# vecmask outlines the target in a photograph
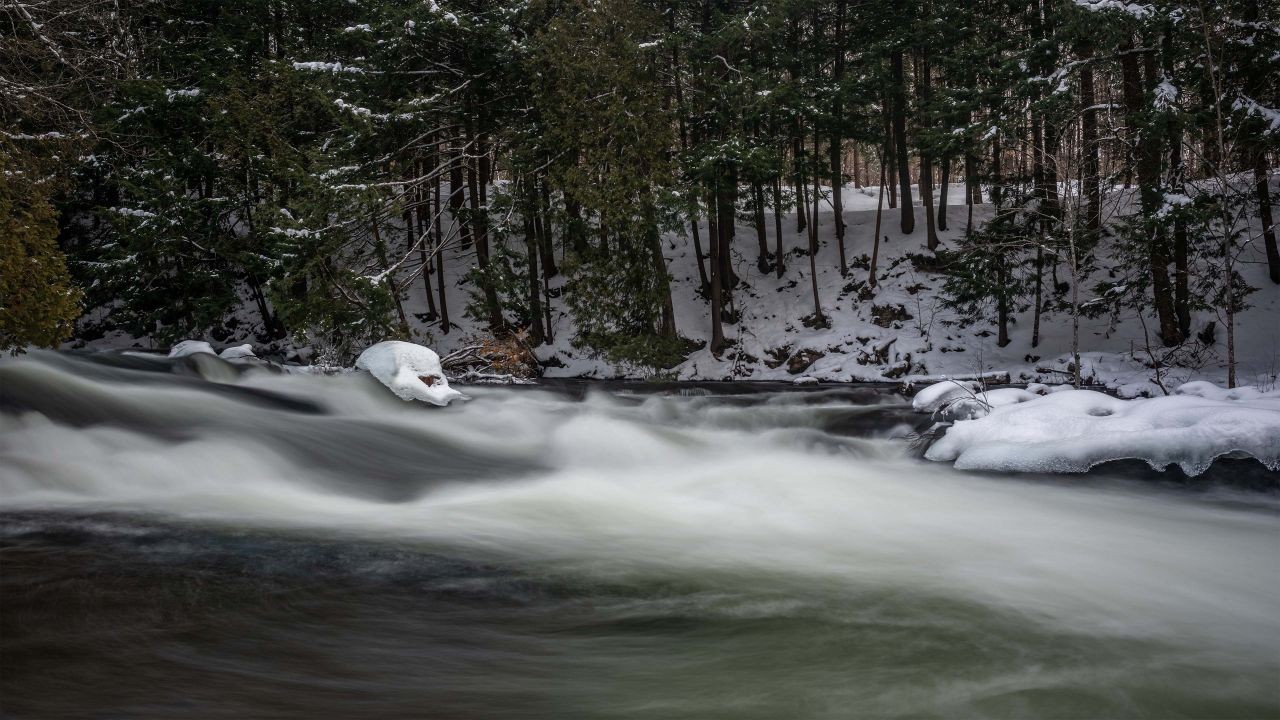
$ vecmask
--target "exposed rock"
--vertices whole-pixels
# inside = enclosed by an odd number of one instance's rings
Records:
[[[872,310],[872,322],[881,327],[889,328],[896,322],[906,321],[914,317],[901,305],[873,305]]]
[[[788,360],[787,365],[788,372],[794,375],[798,375],[806,370],[817,360],[825,356],[825,354],[819,351],[811,349],[802,349],[796,353]]]

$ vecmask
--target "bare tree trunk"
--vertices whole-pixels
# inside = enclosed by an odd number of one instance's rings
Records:
[[[424,291],[428,307],[427,320],[432,321],[438,317],[431,281],[431,275],[433,268],[429,246],[429,219],[432,215],[429,197],[423,184],[419,183],[413,191],[413,208],[405,210],[404,217],[408,238],[409,248],[415,244],[415,225],[416,227]],[[414,162],[418,174],[422,173],[421,162]]]
[[[529,314],[529,345],[536,347],[542,345],[545,339],[542,321],[540,276],[538,266],[540,251],[539,233],[536,226],[536,209],[538,202],[536,182],[527,176],[522,180],[524,197],[524,228],[527,262]]]
[[[720,214],[717,206],[720,193],[718,188],[711,193],[709,205],[709,215],[712,225],[709,235],[710,296],[711,308],[712,334],[710,345],[710,350],[713,356],[718,357],[725,347],[722,323],[721,263],[719,255],[719,249],[717,219]],[[719,177],[716,183],[723,182]]]
[[[546,177],[542,176],[538,178],[539,194],[539,201],[538,210],[539,222],[538,227],[539,233],[541,261],[544,278],[554,277],[559,271],[556,265],[553,241],[551,218],[551,204],[550,191]]]
[[[807,195],[805,191],[805,181],[803,136],[798,117],[795,124],[795,135],[793,139],[793,152],[794,178],[793,183],[797,212],[796,229],[797,233],[805,231],[807,224]]]
[[[762,275],[766,274],[770,271],[769,260],[769,254],[764,207],[765,201],[763,186],[762,182],[755,179],[752,183],[752,198],[758,246],[757,268]]]
[[[1081,133],[1082,151],[1081,182],[1086,208],[1086,227],[1091,235],[1097,237],[1101,229],[1100,165],[1094,84],[1093,53],[1093,44],[1091,40],[1082,39],[1077,46],[1076,53],[1081,61],[1079,86],[1081,110]]]
[[[834,224],[838,247],[840,273],[842,277],[846,277],[848,273],[845,245],[845,238],[846,230],[843,215],[842,180],[843,179],[841,142],[838,133],[832,138],[831,151],[831,167],[832,177],[831,181]]]
[[[939,232],[948,230],[947,219],[947,207],[949,184],[951,172],[951,157],[949,154],[942,157],[941,161],[940,176],[941,174],[936,215],[936,228]]]
[[[407,318],[394,277],[395,274],[390,266],[387,251],[387,247],[381,236],[376,210],[371,214],[371,226],[375,252],[384,274],[383,281],[394,302],[403,337],[407,339],[411,333]]]
[[[904,73],[903,55],[900,50],[895,50],[891,55],[892,91],[892,121],[897,163],[897,170],[899,175],[900,209],[901,218],[900,229],[903,234],[911,234],[914,230],[914,219],[910,180],[909,158],[906,137],[906,89]]]
[[[444,264],[443,229],[441,220],[443,211],[440,180],[436,179],[433,183],[433,202],[436,212],[434,227],[435,266],[437,279],[436,284],[439,300],[439,309],[442,333],[447,335],[451,328],[449,316],[444,273]]]
[[[875,288],[877,284],[877,275],[878,257],[884,200],[884,195],[886,187],[886,170],[885,163],[881,162],[876,215],[873,245],[873,250],[870,262],[868,283],[871,288]]]
[[[783,239],[781,180],[781,175],[775,177],[772,184],[773,189],[775,236],[775,269],[777,278],[782,279],[785,269],[785,257]]]
[[[466,164],[469,201],[473,222],[477,264],[481,271],[481,279],[480,283],[484,299],[489,329],[494,332],[504,329],[504,322],[494,284],[483,276],[492,271],[488,236],[481,204],[480,190],[482,165],[477,160]]]
[[[936,250],[939,243],[933,211],[933,160],[930,153],[921,151],[920,156],[920,168],[919,185],[922,207],[924,211],[926,224],[926,245],[930,251]],[[931,86],[931,69],[929,61],[922,54],[918,59],[918,73],[920,80],[920,86],[919,91],[922,104],[927,104],[930,98]]]
[[[1255,183],[1255,191],[1257,196],[1265,250],[1268,262],[1269,276],[1273,283],[1280,284],[1280,249],[1278,249],[1272,214],[1272,208],[1268,185],[1269,175],[1265,153],[1258,149],[1253,153],[1254,157],[1253,167]]]
[[[888,207],[895,210],[897,206],[896,197],[897,178],[896,163],[891,159],[895,156],[893,149],[894,145],[888,98],[885,99],[883,116],[884,120],[884,147],[879,157],[881,165],[888,165],[887,171]]]

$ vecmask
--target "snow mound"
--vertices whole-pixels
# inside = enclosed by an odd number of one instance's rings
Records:
[[[974,395],[981,387],[974,381],[945,380],[928,386],[920,390],[914,397],[912,401],[912,407],[915,412],[926,413],[933,413],[945,405],[963,396]]]
[[[246,343],[238,346],[227,347],[217,356],[223,359],[231,361],[231,360],[258,359],[251,344]]]
[[[362,353],[356,361],[356,368],[367,371],[399,397],[407,401],[418,400],[440,406],[448,405],[453,399],[466,399],[465,395],[449,387],[438,355],[430,349],[420,345],[399,341],[384,341],[371,346]]]
[[[218,355],[208,342],[195,340],[184,340],[172,346],[168,355],[171,359],[201,353],[213,355]]]
[[[820,380],[814,376],[804,375],[793,379],[793,385],[800,386],[811,386],[820,384]]]
[[[935,418],[944,421],[954,421],[972,419],[987,415],[993,408],[1021,403],[1037,399],[1041,396],[1031,391],[1014,388],[1000,388],[976,393],[964,393],[947,400],[941,407],[934,411]]]
[[[1280,392],[1227,391],[1207,383],[1188,383],[1172,396],[1126,400],[1087,390],[1063,390],[1022,402],[993,407],[985,417],[958,421],[924,453],[927,460],[954,461],[956,468],[1013,472],[1085,472],[1097,464],[1118,459],[1142,459],[1159,471],[1175,464],[1192,477],[1205,471],[1216,457],[1254,457],[1270,469],[1280,471]]]

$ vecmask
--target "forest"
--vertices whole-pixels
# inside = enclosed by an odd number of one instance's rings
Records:
[[[830,326],[840,304],[874,303],[881,236],[910,235],[920,250],[910,261],[941,279],[926,290],[955,312],[990,323],[998,347],[1010,345],[1012,317],[1023,311],[1034,327],[1016,346],[1037,347],[1042,315],[1071,323],[1076,383],[1080,381],[1080,318],[1123,315],[1141,320],[1149,356],[1176,364],[1180,348],[1202,341],[1220,345],[1234,386],[1237,318],[1260,287],[1280,283],[1270,180],[1280,142],[1280,35],[1275,6],[1255,0],[1122,2],[1118,0],[701,0],[474,0],[444,3],[377,0],[5,1],[0,46],[0,303],[0,348],[138,338],[162,345],[193,336],[276,349],[311,347],[314,356],[347,363],[370,342],[399,338],[430,342],[464,333],[516,338],[528,348],[564,340],[592,355],[660,370],[699,352],[718,358],[742,349],[740,297],[751,278],[771,276],[798,289],[808,306],[788,319],[811,329]],[[847,191],[875,193],[873,247],[847,242]],[[688,298],[669,253],[679,243],[692,245]],[[838,299],[817,278],[829,270],[848,280]],[[1266,271],[1251,283],[1241,266],[1265,256]],[[676,306],[690,301],[701,310],[677,324]],[[1216,318],[1217,334],[1192,319],[1202,311]]]

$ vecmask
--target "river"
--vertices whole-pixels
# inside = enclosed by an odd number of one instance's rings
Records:
[[[1274,488],[1160,481],[1121,469],[1082,477],[996,476],[962,472],[915,458],[904,436],[922,426],[902,396],[878,387],[579,384],[516,388],[469,387],[470,402],[441,409],[402,402],[365,375],[318,376],[236,371],[220,361],[39,353],[0,361],[0,715],[9,718],[459,718],[1280,717],[1280,500]]]

